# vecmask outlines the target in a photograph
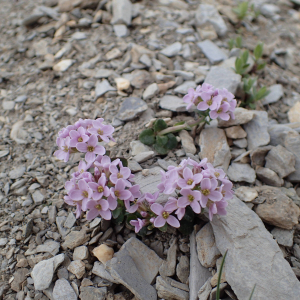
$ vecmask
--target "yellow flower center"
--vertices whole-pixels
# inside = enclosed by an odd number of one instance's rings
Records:
[[[166,219],[169,217],[169,213],[167,212],[163,212],[162,215],[163,218]]]
[[[211,98],[208,102],[207,100],[207,104],[210,106],[211,106],[213,102]]]
[[[188,195],[188,199],[191,203],[194,199],[194,196],[190,195]]]
[[[213,174],[218,178],[220,175],[220,173],[216,172]]]
[[[78,140],[78,142],[83,142],[83,141],[82,137],[79,137]]]
[[[83,173],[84,171],[84,169],[82,169],[81,168],[80,173]]]
[[[119,197],[120,193],[117,189],[114,193],[116,197]]]
[[[199,96],[195,99],[194,103],[196,106],[201,102],[203,102],[202,98]]]
[[[97,189],[99,193],[102,193],[104,190],[105,189],[101,186],[97,186],[99,187]]]
[[[222,108],[219,108],[217,111],[217,113],[221,113],[223,111]]]
[[[66,146],[65,145],[63,151],[66,152],[70,151],[68,150],[70,149]]]
[[[97,132],[99,135],[103,135],[103,131],[100,129],[99,128]]]
[[[190,180],[187,180],[187,184],[190,185],[192,185],[194,181],[192,179],[188,179]]]
[[[117,176],[118,180],[120,178],[123,178],[123,175],[120,173],[118,173]]]
[[[97,204],[95,207],[96,209],[100,211],[101,209],[102,211],[102,208],[100,204]]]
[[[92,146],[88,146],[87,148],[88,152],[93,152],[95,148]]]
[[[136,199],[132,202],[135,204],[136,204],[138,199]]]
[[[201,191],[204,196],[208,196],[210,194],[210,190],[208,189],[203,189],[205,190],[201,190]]]
[[[83,191],[82,194],[86,199],[88,196],[88,192],[87,191]]]

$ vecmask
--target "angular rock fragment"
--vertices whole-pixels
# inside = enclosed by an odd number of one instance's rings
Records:
[[[215,240],[212,228],[209,222],[204,227],[202,227],[196,235],[196,239],[198,256],[200,262],[203,266],[207,268],[216,266],[215,265],[217,260],[221,255],[221,254],[216,246]]]
[[[175,43],[168,46],[162,50],[161,51],[162,54],[168,57],[172,57],[176,55],[180,52],[182,48],[182,44],[179,42],[175,42]]]
[[[256,177],[255,172],[251,167],[249,164],[233,163],[229,166],[227,174],[230,180],[234,181],[235,182],[239,182],[246,181],[244,182],[254,183]]]
[[[76,294],[74,290],[71,286],[67,279],[58,279],[55,283],[55,285],[53,289],[53,300],[60,300],[64,299],[69,300],[76,300],[78,299]]]
[[[282,186],[284,184],[284,180],[277,175],[274,171],[268,168],[258,167],[256,169],[256,174],[257,178],[266,184],[269,185],[273,186],[278,187]]]
[[[201,131],[199,142],[200,147],[200,151],[199,155],[201,159],[207,158],[210,163],[215,167],[219,167],[226,171],[227,171],[230,162],[231,156],[230,149],[228,145],[227,140],[225,133],[223,129],[213,128],[208,128]]]
[[[189,275],[189,270],[190,266],[189,264],[189,260],[187,256],[184,255],[180,257],[179,262],[177,265],[176,270],[176,274],[179,279],[182,283],[187,283]]]
[[[148,106],[147,105],[144,101],[137,97],[129,97],[131,98],[126,98],[121,105],[121,106],[117,115],[118,116],[116,117],[122,121],[131,121],[143,112],[147,110]]]
[[[253,188],[245,186],[242,186],[235,190],[235,195],[241,200],[245,202],[252,202],[257,196],[258,198],[258,192]]]
[[[268,186],[256,187],[260,197],[265,199],[264,203],[260,204],[256,207],[255,211],[263,221],[267,223],[281,228],[291,230],[294,225],[298,224],[298,218],[300,214],[300,210],[298,206],[287,196],[278,188]]]
[[[105,300],[107,292],[107,288],[105,287],[100,288],[90,287],[92,286],[82,287],[81,285],[80,289],[80,293],[79,298],[82,300]]]
[[[158,276],[156,280],[156,288],[158,292],[158,296],[161,298],[168,300],[188,300],[189,298],[189,293],[178,288],[174,287],[168,282],[170,278],[166,277]]]
[[[197,150],[194,144],[194,140],[193,139],[186,130],[181,130],[179,133],[179,138],[180,136],[182,146],[186,153],[188,153],[195,154]]]
[[[129,25],[131,24],[132,14],[132,5],[130,1],[128,0],[113,0],[112,3],[113,17],[111,21],[111,24],[124,24]]]
[[[291,247],[293,246],[294,230],[286,230],[281,228],[275,227],[271,232],[271,233],[276,240],[278,244],[287,247]]]
[[[255,111],[254,114],[254,118],[248,123],[244,125],[244,128],[247,133],[248,146],[248,150],[251,150],[256,148],[262,146],[268,145],[270,141],[270,136],[268,132],[268,116],[267,112],[263,111]]]
[[[177,244],[177,239],[174,239],[168,250],[167,256],[167,260],[162,263],[159,269],[159,273],[164,277],[168,276],[172,276],[175,274],[176,262]]]
[[[228,250],[225,267],[227,281],[230,285],[238,299],[248,299],[256,283],[255,295],[255,299],[259,300],[272,299],[285,299],[298,300],[300,292],[300,284],[292,270],[289,264],[284,258],[280,249],[269,232],[265,228],[262,222],[256,214],[237,198],[233,197],[229,202],[226,217],[215,216],[211,223],[213,228],[218,249],[223,254]],[[245,278],[245,276],[248,278],[241,284],[240,282],[241,278]]]
[[[205,40],[205,41],[197,43],[197,45],[201,50],[204,54],[209,60],[212,65],[219,63],[227,58],[227,55],[215,44],[213,42],[209,40]]]
[[[187,104],[180,98],[176,96],[169,95],[165,95],[167,96],[162,97],[159,104],[162,109],[165,109],[176,112],[182,112],[187,111],[186,108]]]
[[[225,121],[220,119],[218,121],[218,126],[221,127],[227,127],[245,124],[249,122],[253,119],[254,115],[254,112],[240,107],[237,107],[234,112],[235,118],[236,119],[230,119],[229,121]]]

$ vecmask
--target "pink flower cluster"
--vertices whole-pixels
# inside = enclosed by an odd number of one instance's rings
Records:
[[[193,104],[196,106],[199,111],[208,111],[211,119],[221,118],[223,120],[229,120],[230,118],[234,119],[234,111],[237,104],[236,99],[234,99],[234,95],[224,88],[222,89],[216,89],[210,84],[205,83],[201,86],[200,84],[195,91],[192,87],[188,90],[188,94],[183,97],[183,101],[187,104],[187,109],[190,109]]]
[[[60,131],[56,142],[59,148],[54,154],[57,158],[66,162],[69,160],[69,154],[76,152],[81,152],[85,153],[85,160],[90,163],[94,162],[97,155],[104,155],[106,151],[102,145],[97,145],[99,141],[109,142],[109,140],[115,140],[112,138],[112,134],[114,131],[114,127],[110,125],[103,124],[104,118],[99,118],[96,120],[86,119],[77,121],[74,125],[70,125]]]
[[[158,228],[163,227],[166,223],[177,228],[181,226],[179,222],[184,216],[189,205],[196,214],[200,214],[202,209],[208,209],[209,219],[212,220],[214,214],[226,215],[227,200],[231,199],[233,194],[231,181],[227,178],[225,172],[221,169],[216,169],[209,163],[207,163],[207,159],[204,159],[199,163],[189,158],[182,161],[178,167],[170,166],[167,172],[161,171],[162,181],[158,186],[159,191],[153,195],[147,194],[142,197],[126,210],[130,211],[134,211],[138,210],[141,214],[143,218],[139,218],[131,222],[137,232],[143,227],[151,223]],[[155,202],[160,193],[170,195],[172,194],[177,197],[170,196],[164,206]],[[174,213],[177,217],[171,214]]]
[[[123,165],[119,158],[113,161],[107,156],[98,155],[93,163],[81,161],[78,167],[78,171],[72,174],[72,179],[66,182],[65,187],[68,193],[64,199],[67,204],[77,207],[76,212],[77,219],[81,215],[81,211],[87,211],[86,216],[87,220],[91,220],[100,215],[102,217],[107,220],[111,219],[112,215],[111,211],[115,210],[119,204],[117,200],[128,201],[134,201],[134,199],[141,196],[139,185],[133,185],[132,182],[133,176],[129,168],[123,166]],[[93,173],[89,172],[90,167],[94,169]]]

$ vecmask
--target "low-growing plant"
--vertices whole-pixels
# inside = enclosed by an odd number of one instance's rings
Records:
[[[197,107],[196,111],[199,117],[198,119],[192,122],[180,122],[171,127],[168,127],[165,121],[161,119],[156,120],[152,125],[152,127],[144,130],[139,136],[140,141],[145,144],[153,147],[158,153],[163,155],[167,154],[169,150],[174,149],[177,145],[177,139],[173,133],[183,130],[190,130],[194,127],[202,123],[208,123],[214,119],[220,118],[224,120],[228,120],[235,117],[233,113],[236,106],[236,101],[233,94],[226,89],[217,89],[209,84],[205,83],[201,86],[197,86],[196,91],[192,88],[188,90],[188,94],[182,99],[187,105],[187,110],[191,108],[194,104]]]
[[[100,118],[96,120],[81,119],[74,124],[62,129],[58,134],[57,143],[59,149],[53,154],[59,159],[67,162],[72,154],[78,152],[84,154],[84,160],[80,161],[76,172],[72,173],[70,180],[65,183],[67,194],[64,199],[67,204],[76,207],[76,217],[78,218],[84,213],[87,220],[91,220],[99,216],[106,220],[112,219],[115,223],[125,222],[140,235],[144,235],[152,229],[157,228],[162,231],[166,231],[168,226],[178,228],[183,234],[190,234],[196,221],[195,214],[199,214],[207,210],[211,221],[214,214],[225,215],[228,200],[233,197],[232,184],[222,169],[215,168],[205,159],[199,162],[191,159],[183,159],[177,167],[170,166],[167,172],[161,171],[161,180],[156,192],[148,193],[142,193],[139,185],[134,183],[134,177],[127,165],[127,161],[123,158],[111,158],[102,144],[114,140],[112,136],[114,130],[113,126],[104,124],[104,119]],[[145,135],[148,144],[154,140],[157,146],[173,148],[176,137],[170,137],[170,133],[161,136],[162,130],[168,130],[165,123],[159,120],[154,123],[151,135]],[[227,102],[222,97],[210,100],[216,105],[217,101],[224,100],[225,105],[220,103],[218,107],[230,114]],[[168,199],[166,203],[162,205],[158,198]]]
[[[251,16],[253,20],[257,19],[260,14],[260,10],[255,8],[254,4],[253,3],[250,7],[248,1],[243,2],[239,3],[237,7],[235,7],[232,9],[235,14],[236,14],[239,21],[243,21],[247,16]]]
[[[228,41],[228,45],[229,49],[230,50],[234,48],[241,48],[242,46],[242,38],[241,36],[237,36],[236,39],[231,39]]]
[[[246,50],[242,52],[240,56],[236,58],[235,63],[235,67],[234,71],[238,74],[242,75],[246,74],[247,70],[249,66],[248,60],[249,56],[249,52],[250,51]]]
[[[264,44],[262,43],[258,43],[255,48],[253,55],[254,53],[255,68],[257,71],[261,70],[265,67],[266,63],[266,62],[261,59],[263,55],[263,48]]]

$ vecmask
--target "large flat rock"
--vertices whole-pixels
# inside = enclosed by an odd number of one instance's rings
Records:
[[[212,223],[211,221],[218,249],[224,255],[226,250],[228,250],[225,267],[226,277],[227,281],[239,299],[249,299],[250,295],[255,284],[256,286],[254,297],[255,300],[280,299],[298,300],[300,293],[300,283],[297,279],[289,264],[284,258],[282,253],[278,245],[255,212],[250,209],[241,201],[237,197],[233,197],[229,202],[227,209],[227,215],[223,217],[214,216]]]

